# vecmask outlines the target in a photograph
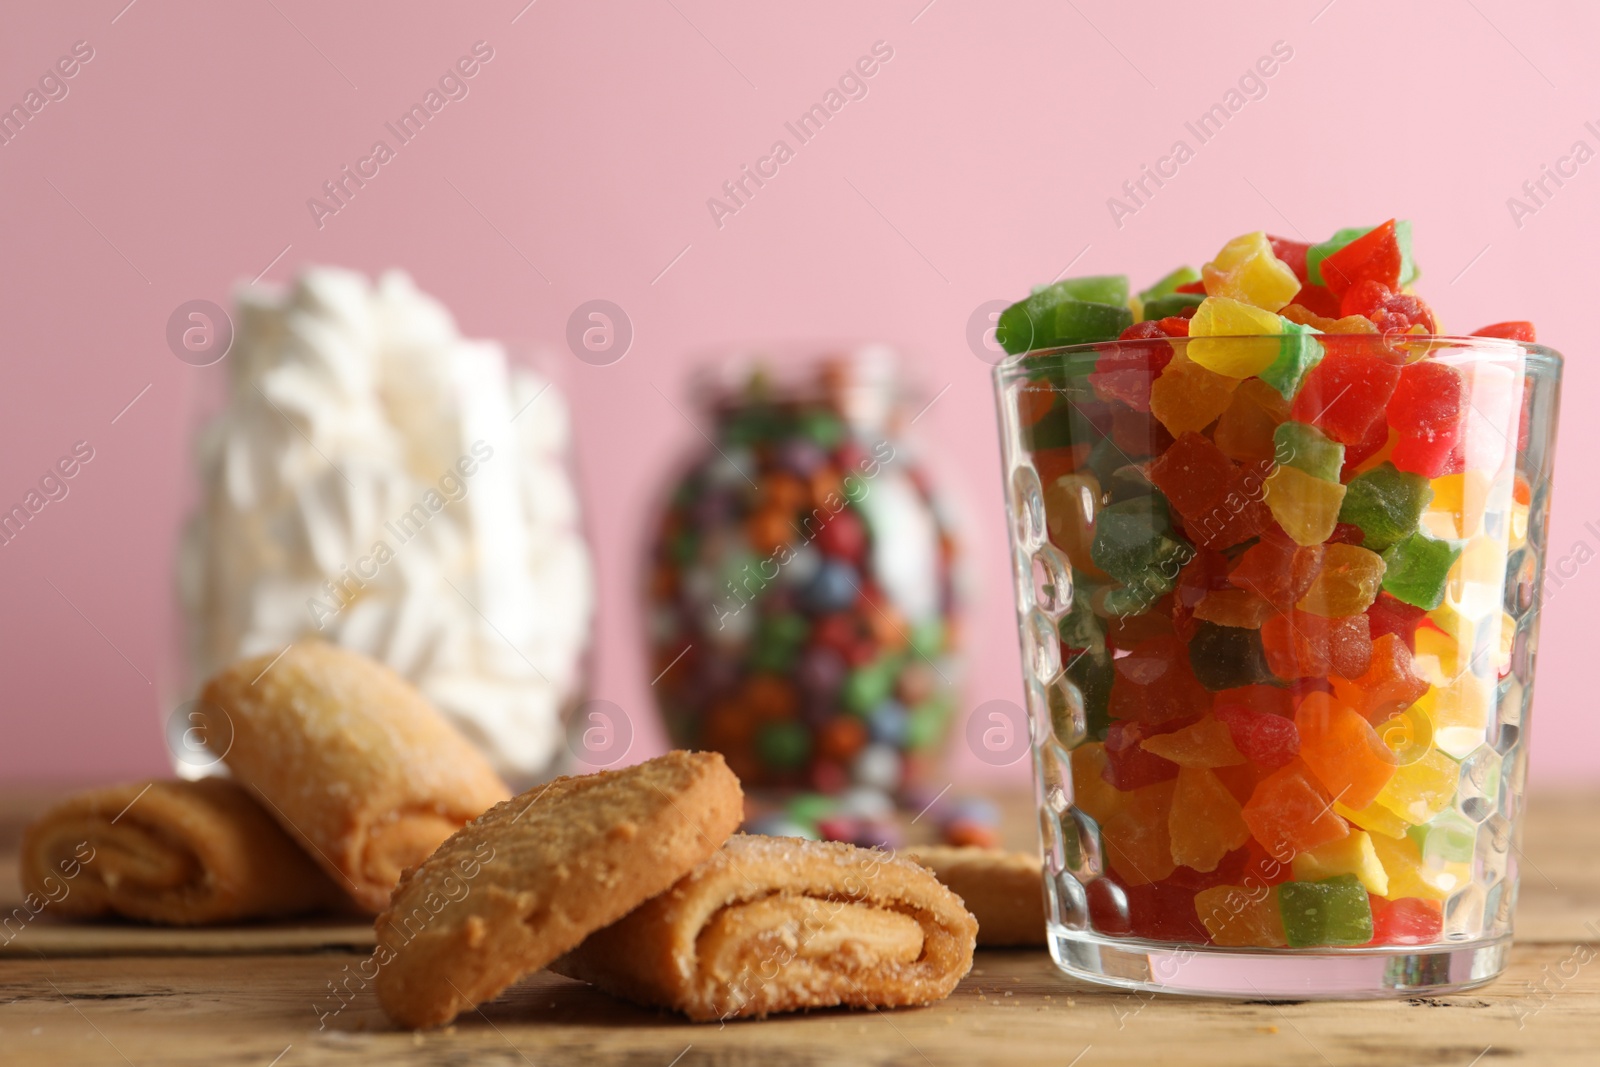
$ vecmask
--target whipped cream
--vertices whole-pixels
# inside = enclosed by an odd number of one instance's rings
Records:
[[[594,609],[594,581],[567,459],[571,427],[564,398],[547,380],[510,365],[498,343],[462,338],[450,313],[399,271],[371,281],[352,271],[310,267],[286,291],[251,286],[239,292],[226,407],[196,438],[201,497],[181,541],[178,571],[179,596],[186,619],[192,687],[238,658],[277,653],[300,636],[315,635],[376,658],[410,679],[481,748],[507,779],[525,781],[547,771],[563,747],[563,713],[580,695]]]

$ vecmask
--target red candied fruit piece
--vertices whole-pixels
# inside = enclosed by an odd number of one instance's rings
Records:
[[[1426,614],[1425,609],[1406,603],[1386,592],[1380,592],[1373,604],[1369,606],[1366,612],[1369,622],[1371,636],[1375,640],[1386,634],[1394,634],[1403,640],[1410,651],[1415,652],[1415,630]]]
[[[1530,321],[1514,320],[1489,325],[1474,331],[1472,336],[1490,337],[1528,343],[1536,342],[1535,327]]]
[[[1295,709],[1295,695],[1291,689],[1273,685],[1258,684],[1220,691],[1215,694],[1214,709],[1227,705],[1239,706],[1259,713],[1292,717]]]
[[[1228,727],[1230,736],[1236,748],[1251,761],[1268,770],[1275,770],[1290,763],[1299,753],[1299,735],[1294,720],[1279,715],[1258,711],[1240,704],[1223,704],[1216,707],[1213,715]]]
[[[1185,532],[1202,547],[1222,549],[1258,536],[1271,523],[1271,513],[1262,498],[1261,476],[1257,470],[1240,466],[1222,452],[1211,440],[1195,432],[1184,433],[1149,466],[1146,474],[1182,518]]]
[[[1264,532],[1258,542],[1245,551],[1227,578],[1231,585],[1257,594],[1281,611],[1288,610],[1302,597],[1314,579],[1322,562],[1323,546],[1300,546],[1274,525]]]
[[[1338,344],[1335,334],[1322,338],[1327,355],[1309,373],[1291,408],[1291,419],[1314,425],[1341,444],[1352,445],[1362,442],[1375,422],[1380,419],[1400,376],[1400,368],[1366,349],[1371,343]]]
[[[1113,683],[1107,711],[1112,718],[1154,723],[1201,714],[1210,707],[1210,695],[1193,675],[1186,644],[1174,635],[1163,635],[1140,642],[1127,655],[1115,658]]]
[[[1348,290],[1364,281],[1375,281],[1390,289],[1398,288],[1402,262],[1401,251],[1396,234],[1396,221],[1392,218],[1323,259],[1322,270],[1325,285],[1337,295],[1343,296]]]
[[[1138,886],[1130,886],[1125,889],[1130,930],[1133,936],[1155,940],[1210,943],[1210,934],[1199,920],[1194,903],[1194,890],[1180,884],[1164,881]]]
[[[1341,318],[1340,307],[1340,298],[1325,286],[1321,285],[1304,283],[1291,302],[1301,306],[1321,317],[1331,319]]]
[[[1172,624],[1179,636],[1185,640],[1190,640],[1194,637],[1193,610],[1208,593],[1228,587],[1227,575],[1228,561],[1224,554],[1208,548],[1202,547],[1197,549],[1193,558],[1180,569],[1173,595]]]
[[[1432,478],[1440,476],[1450,464],[1452,454],[1461,443],[1466,421],[1467,393],[1465,381],[1459,369],[1430,360],[1422,360],[1404,366],[1387,408],[1388,422],[1398,435],[1390,459],[1398,469]]]
[[[1442,933],[1442,909],[1440,903],[1412,897],[1392,900],[1368,894],[1372,913],[1374,936],[1371,944],[1427,944],[1438,940]]]
[[[1358,525],[1347,523],[1336,523],[1333,531],[1325,542],[1331,544],[1337,543],[1360,546],[1364,543],[1365,532]]]
[[[1380,282],[1368,279],[1356,283],[1342,295],[1340,306],[1341,316],[1360,315],[1370,319],[1382,334],[1407,332],[1415,325],[1422,325],[1428,334],[1436,333],[1436,319],[1428,305],[1415,295],[1397,292]]]
[[[1205,295],[1206,291],[1203,281],[1196,281],[1175,287],[1174,292],[1178,293],[1195,294]]]
[[[1274,616],[1264,621],[1261,630],[1261,639],[1268,666],[1274,675],[1282,679],[1323,678],[1330,674],[1352,679],[1360,677],[1370,667],[1372,647],[1368,619],[1364,614],[1331,619],[1305,612],[1293,611]]]
[[[1179,770],[1178,764],[1145,749],[1140,742],[1151,736],[1173,732],[1197,721],[1198,715],[1154,724],[1123,720],[1113,722],[1108,729],[1105,744],[1107,763],[1102,776],[1112,787],[1125,792],[1176,778]]]
[[[1158,456],[1172,446],[1174,439],[1164,425],[1157,419],[1148,417],[1120,404],[1113,404],[1110,434],[1113,443],[1129,458],[1137,457]]]
[[[1307,268],[1307,254],[1310,247],[1309,243],[1268,235],[1268,240],[1276,257],[1292,270],[1304,287],[1308,279]]]
[[[1345,456],[1340,475],[1341,481],[1348,482],[1354,475],[1356,468],[1385,447],[1389,438],[1389,428],[1385,419],[1375,419],[1359,442],[1346,446]]]
[[[1119,334],[1119,341],[1150,341],[1150,344],[1104,348],[1097,359],[1095,371],[1087,376],[1098,398],[1108,401],[1118,401],[1139,412],[1148,412],[1151,384],[1173,357],[1173,350],[1164,340],[1173,335],[1164,328],[1162,320],[1136,323]],[[1187,325],[1185,321],[1183,335],[1187,335]]]

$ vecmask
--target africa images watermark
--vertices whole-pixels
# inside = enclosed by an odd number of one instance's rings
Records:
[[[416,940],[450,904],[459,904],[471,895],[471,883],[496,856],[495,849],[486,842],[479,842],[472,856],[457,860],[455,874],[448,874],[439,882],[443,893],[431,890],[409,914],[398,916],[391,915],[385,928],[378,930],[379,940],[372,953],[352,966],[347,963],[340,975],[326,982],[328,993],[322,1002],[314,1002],[312,1007],[319,1020],[319,1029],[326,1029],[328,1020],[335,1017],[376,979],[380,970],[396,958],[396,947]],[[334,1007],[323,1006],[331,997]]]
[[[69,82],[95,57],[95,51],[89,41],[81,40],[73,44],[69,55],[63,55],[38,78],[36,87],[31,87],[22,95],[21,100],[0,112],[0,147],[7,147],[31,122],[35,121],[48,104],[65,100],[70,92]]]
[[[93,447],[84,439],[74,444],[69,455],[64,455],[38,479],[38,488],[29,490],[19,503],[0,513],[0,547],[7,546],[20,535],[26,527],[49,503],[64,500],[70,492],[70,482],[95,455]]]
[[[494,448],[481,438],[470,446],[470,455],[463,455],[437,479],[437,486],[428,488],[419,500],[399,516],[384,523],[384,527],[394,538],[395,546],[383,537],[375,541],[368,553],[360,557],[354,564],[341,567],[339,575],[324,581],[322,587],[326,600],[315,596],[307,599],[306,608],[318,630],[360,598],[368,583],[376,579],[384,566],[396,557],[398,549],[422,534],[432,519],[449,504],[459,502],[467,495],[470,479],[494,454]]]
[[[383,125],[396,142],[392,147],[386,139],[376,139],[367,155],[341,167],[335,177],[323,183],[322,189],[326,200],[313,197],[307,199],[306,205],[317,228],[323,230],[327,219],[348,207],[358,191],[379,175],[381,167],[396,158],[399,148],[409,144],[450,102],[464,100],[470,93],[469,82],[495,57],[494,49],[484,40],[472,44],[470,54],[462,56],[437,79],[437,87],[428,87],[419,102],[414,103],[395,120]]]
[[[758,190],[780,173],[781,167],[794,159],[799,149],[819,135],[827,123],[850,102],[865,99],[869,91],[868,80],[875,76],[894,56],[894,48],[882,39],[871,45],[870,55],[863,55],[837,79],[836,87],[827,88],[819,102],[812,105],[794,120],[783,123],[786,132],[796,140],[794,147],[784,138],[775,139],[766,154],[757,158],[753,165],[742,164],[738,176],[723,183],[722,191],[726,199],[715,196],[707,199],[706,204],[712,221],[719,231],[724,227],[726,218],[735,215],[746,206]]]
[[[1582,166],[1595,157],[1597,151],[1586,139],[1580,138],[1574,141],[1566,153],[1556,158],[1553,164],[1541,164],[1539,175],[1522,183],[1520,196],[1507,197],[1506,206],[1513,223],[1518,230],[1523,228],[1527,217],[1534,215],[1547,206],[1568,180],[1576,178]],[[1600,126],[1593,120],[1584,122],[1584,129],[1600,143]]]
[[[1186,121],[1183,126],[1195,143],[1183,137],[1176,139],[1167,153],[1157,158],[1154,164],[1141,164],[1139,175],[1122,183],[1123,197],[1111,196],[1105,201],[1111,220],[1119,230],[1125,225],[1126,219],[1144,209],[1167,182],[1177,176],[1181,167],[1195,157],[1198,149],[1218,136],[1227,123],[1251,102],[1265,99],[1269,92],[1268,82],[1294,57],[1294,48],[1284,40],[1277,40],[1271,46],[1269,54],[1260,56],[1238,79],[1235,87],[1229,87],[1218,101],[1192,121]]]
[[[75,847],[73,857],[58,861],[60,877],[53,871],[41,880],[42,895],[31,891],[24,897],[23,902],[0,922],[1,945],[8,945],[18,937],[34,919],[53,903],[58,904],[70,895],[72,882],[82,871],[83,867],[95,859],[97,852],[86,839]]]

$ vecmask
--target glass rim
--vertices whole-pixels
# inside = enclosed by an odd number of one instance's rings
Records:
[[[1097,358],[1122,352],[1146,351],[1155,343],[1184,345],[1195,340],[1233,340],[1268,339],[1284,335],[1223,335],[1202,338],[1182,337],[1113,340],[1042,348],[1007,355],[992,368],[992,377],[997,385],[1003,384],[1021,371],[1066,365],[1076,357],[1091,355]],[[1400,338],[1406,346],[1424,347],[1440,343],[1509,355],[1515,352],[1527,360],[1535,371],[1560,374],[1564,366],[1564,357],[1557,350],[1541,344],[1484,336],[1436,334],[1405,334]],[[1383,338],[1378,334],[1338,334],[1330,336]]]

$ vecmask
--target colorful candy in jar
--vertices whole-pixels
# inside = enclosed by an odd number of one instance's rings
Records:
[[[823,360],[810,380],[779,383],[762,369],[709,397],[705,426],[715,443],[683,476],[667,499],[652,552],[648,589],[652,686],[674,745],[722,751],[747,788],[840,794],[862,788],[891,799],[926,775],[956,706],[954,654],[957,638],[954,537],[924,474],[897,438],[899,415],[887,366],[870,351],[856,358]],[[851,814],[851,840],[873,836],[875,822]]]
[[[1085,716],[1052,714],[1057,740],[1071,750],[1072,802],[1100,837],[1100,867],[1084,874],[1089,925],[1097,932],[1256,948],[1428,944],[1444,936],[1446,901],[1472,883],[1474,826],[1459,790],[1469,767],[1514,759],[1487,746],[1497,675],[1512,647],[1499,593],[1519,507],[1525,531],[1528,491],[1514,470],[1517,375],[1496,365],[1453,365],[1431,309],[1410,290],[1417,277],[1409,222],[1393,220],[1308,245],[1255,232],[1231,240],[1199,271],[1182,267],[1133,297],[1124,278],[1066,279],[1002,313],[998,339],[1014,355],[1067,344],[1100,344],[1091,374],[1062,373],[1047,356],[1020,362],[1031,378],[1024,423],[1058,428],[1042,450],[1022,435],[1041,482],[1050,541],[1070,560],[1075,593],[1058,624],[1065,679],[1078,689]],[[1478,331],[1481,336],[1531,343],[1532,325],[1508,321]]]

